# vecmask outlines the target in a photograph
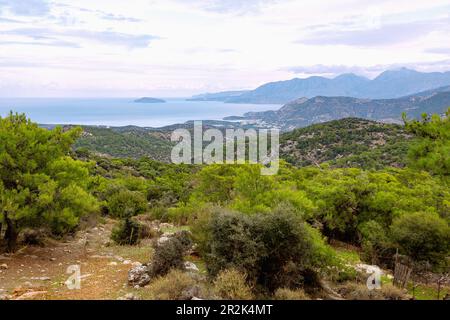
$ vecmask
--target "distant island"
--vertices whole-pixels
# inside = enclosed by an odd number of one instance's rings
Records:
[[[166,101],[161,99],[148,97],[144,97],[133,101],[136,103],[165,103]]]

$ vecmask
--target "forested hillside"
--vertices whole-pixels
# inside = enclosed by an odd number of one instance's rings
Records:
[[[402,125],[386,124],[355,118],[346,118],[325,123],[312,125],[308,127],[299,129],[283,134],[280,141],[281,145],[280,149],[281,157],[290,163],[299,166],[317,165],[328,161],[332,166],[345,167],[380,168],[385,166],[404,167],[406,163],[406,156],[412,135],[406,131]]]
[[[155,160],[166,162],[170,162],[170,151],[173,145],[170,141],[170,133],[151,131],[143,128],[135,127],[109,128],[95,127],[83,127],[83,133],[79,139],[74,144],[75,149],[84,148],[96,153],[114,157],[132,158],[149,157]]]
[[[21,114],[0,118],[0,233],[3,259],[0,289],[7,292],[2,298],[10,299],[40,295],[50,299],[63,295],[71,297],[119,298],[125,294],[133,299],[407,299],[419,294],[426,298],[436,298],[436,287],[423,277],[439,278],[449,270],[450,230],[450,127],[450,109],[446,117],[434,116],[406,122],[405,128],[356,119],[348,119],[293,132],[287,139],[299,139],[304,136],[313,140],[305,144],[307,156],[316,142],[328,146],[329,154],[317,157],[319,161],[332,160],[332,154],[339,153],[351,157],[369,153],[352,145],[377,146],[382,140],[394,145],[411,134],[406,168],[389,167],[397,161],[395,156],[383,166],[359,163],[358,167],[334,168],[326,163],[299,168],[282,161],[277,176],[261,176],[259,165],[182,165],[166,164],[149,159],[115,159],[92,153],[83,149],[73,152],[72,145],[83,130],[42,129]],[[368,275],[361,269],[362,263],[375,264],[390,276],[397,258],[412,267],[414,283],[398,289],[386,275],[381,290],[370,291],[364,284]],[[81,289],[70,292],[59,279],[66,273],[58,264],[67,256],[80,263],[90,272]],[[29,272],[31,281],[40,281],[40,291],[17,289],[22,278],[17,276]],[[34,261],[38,258],[42,265],[39,277],[19,266]],[[348,154],[339,148],[340,140],[347,141],[353,150]],[[439,295],[448,292],[448,283],[441,281]],[[305,156],[301,152],[298,161],[306,166]],[[42,270],[49,273],[49,277],[42,277]],[[118,257],[119,253],[135,261]]]

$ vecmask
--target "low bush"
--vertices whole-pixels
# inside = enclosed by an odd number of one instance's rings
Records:
[[[341,286],[337,291],[345,298],[351,300],[405,300],[411,298],[401,289],[396,287],[391,284],[383,284],[380,289],[369,290],[365,284],[357,283],[347,283]]]
[[[184,257],[188,249],[192,244],[192,243],[187,232],[181,232],[177,233],[164,242],[160,244],[156,244],[152,262],[152,276],[162,276],[168,273],[172,269],[184,269]]]
[[[416,261],[427,261],[436,265],[445,263],[445,257],[448,256],[450,248],[450,228],[447,221],[432,213],[428,213],[416,212],[418,213],[405,214],[394,220],[391,230],[393,241],[399,245],[403,253],[409,256]]]
[[[49,233],[47,230],[41,229],[24,229],[22,232],[22,241],[24,244],[31,245],[36,245],[40,246],[44,245],[45,240]]]
[[[126,218],[119,222],[119,223],[112,231],[111,235],[111,239],[116,243],[120,245],[134,245],[138,243],[140,239],[140,235],[141,225],[137,222],[129,218]]]
[[[148,286],[143,290],[145,290],[144,294],[150,299],[157,300],[184,300],[190,297],[185,293],[191,288],[196,285],[196,281],[192,278],[186,273],[180,270],[173,269],[165,275],[157,278]]]
[[[321,237],[309,227],[295,214],[288,212],[279,212],[275,214],[256,215],[250,216],[221,210],[212,214],[210,219],[202,219],[195,223],[193,230],[202,255],[206,262],[209,275],[216,276],[224,269],[235,269],[248,275],[249,281],[256,284],[260,287],[271,292],[280,287],[290,287],[295,288],[304,284],[312,284],[318,279],[313,269],[326,262],[326,247]]]
[[[301,289],[296,289],[294,290],[286,288],[280,288],[275,291],[273,298],[276,300],[310,300],[310,299],[306,293]]]
[[[147,201],[145,197],[141,192],[137,191],[132,191],[122,188],[112,194],[107,200],[108,205],[108,210],[111,215],[115,217],[124,218],[131,217],[143,213],[147,208]]]
[[[228,300],[251,300],[253,296],[251,288],[247,283],[246,275],[234,269],[229,269],[220,272],[216,278],[214,282],[214,291],[216,295],[223,299]]]

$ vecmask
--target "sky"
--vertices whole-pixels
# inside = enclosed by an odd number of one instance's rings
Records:
[[[417,1],[327,0],[94,0],[0,0],[0,97],[184,97],[199,93],[231,90],[252,89],[267,82],[300,78],[316,75],[330,77],[350,72],[372,78],[387,69],[406,67],[422,71],[450,71],[450,0]]]

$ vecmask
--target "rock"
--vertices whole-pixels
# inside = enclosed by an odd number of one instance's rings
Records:
[[[137,296],[131,293],[129,293],[125,295],[125,299],[128,300],[139,300],[141,299]]]
[[[138,262],[134,262],[131,264],[133,268],[134,267],[142,266],[142,263]]]
[[[195,285],[193,286],[188,288],[182,291],[181,296],[181,300],[191,300],[195,297],[197,297],[200,295],[201,291],[200,287],[199,287]]]
[[[191,300],[204,300],[200,298],[194,296],[194,297],[191,298]]]
[[[194,263],[187,261],[185,263],[184,261],[184,266],[186,270],[186,271],[195,272],[199,272],[199,270],[197,266]]]
[[[1,270],[7,270],[8,269],[8,265],[5,263],[3,264],[1,264],[0,267]]]
[[[5,300],[11,300],[12,298],[12,296],[7,294],[0,294],[0,301]]]
[[[128,284],[133,287],[137,285],[140,287],[143,287],[149,283],[150,283],[151,279],[150,274],[150,267],[147,265],[140,265],[142,266],[137,266],[130,269],[128,273]]]
[[[160,245],[170,240],[170,237],[164,236],[162,236],[158,239],[157,244],[158,245]]]
[[[125,266],[126,265],[132,264],[132,261],[130,260],[125,260],[122,262]]]
[[[117,300],[140,300],[140,297],[137,296],[131,293],[126,294],[125,296],[117,298]]]
[[[56,258],[50,258],[50,261],[56,261]]]
[[[23,300],[32,298],[38,295],[41,295],[47,293],[47,291],[32,291],[23,294],[15,299],[16,300]]]
[[[108,265],[112,266],[116,266],[119,264],[117,262],[113,261],[108,264]]]
[[[49,277],[32,277],[29,279],[33,280],[46,281],[48,281],[52,279]]]

